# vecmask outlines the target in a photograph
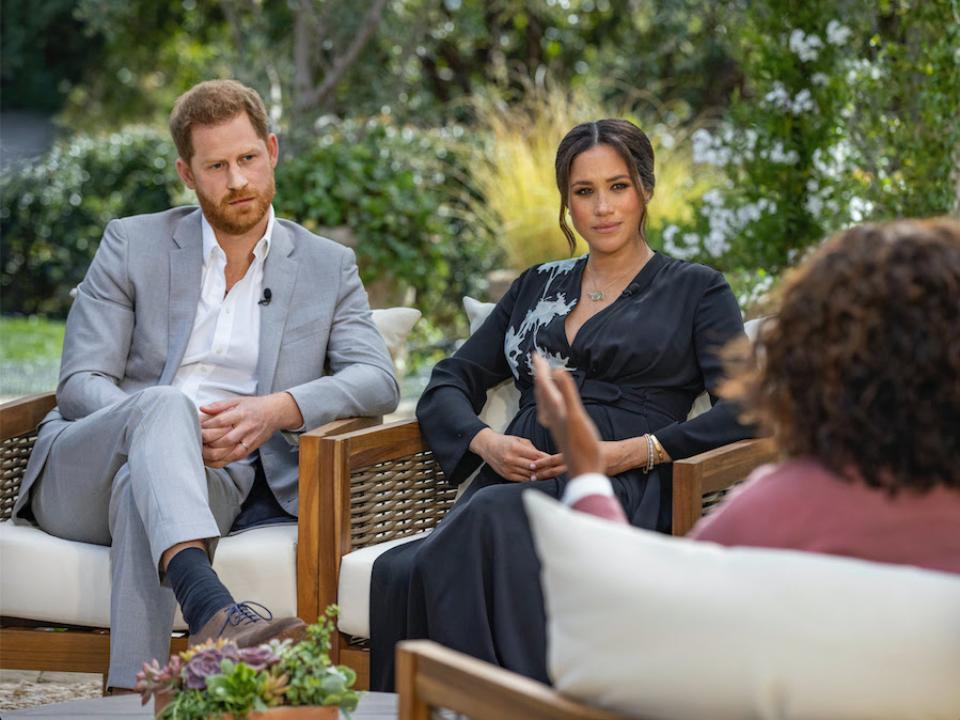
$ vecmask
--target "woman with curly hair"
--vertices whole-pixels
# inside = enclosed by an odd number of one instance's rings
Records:
[[[960,573],[960,224],[952,219],[902,221],[852,228],[831,239],[786,278],[781,290],[779,311],[763,325],[758,342],[749,354],[733,351],[739,366],[722,394],[739,402],[751,418],[772,432],[785,459],[780,464],[759,468],[719,509],[696,526],[690,536],[722,544],[797,549]],[[605,484],[596,433],[567,374],[541,365],[537,377],[538,420],[552,431],[573,477],[563,499],[575,508],[623,522],[623,514]]]
[[[755,354],[730,385],[728,396],[739,400],[773,435],[786,460],[778,465],[759,469],[723,507],[694,528],[693,537],[725,544],[802,549],[960,573],[960,222],[948,219],[902,221],[854,227],[831,239],[784,281],[779,312],[763,326]]]

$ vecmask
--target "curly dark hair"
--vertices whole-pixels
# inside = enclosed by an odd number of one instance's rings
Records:
[[[904,487],[924,491],[940,484],[960,489],[960,221],[944,219],[908,220],[854,227],[829,239],[802,265],[787,275],[779,291],[779,311],[763,323],[755,350],[735,369],[725,394],[739,400],[749,419],[756,420],[773,432],[780,450],[788,457],[812,456],[843,478],[855,470],[867,484],[894,492]]]

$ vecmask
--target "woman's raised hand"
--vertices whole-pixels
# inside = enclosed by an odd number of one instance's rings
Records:
[[[539,450],[527,439],[498,433],[489,428],[483,428],[470,443],[470,450],[477,454],[503,478],[516,482],[522,482],[534,479],[547,479],[565,472],[560,454],[550,455]]]
[[[534,379],[538,421],[550,430],[561,453],[570,469],[571,476],[592,472],[604,473],[609,468],[612,458],[607,458],[606,445],[613,451],[613,443],[601,443],[598,431],[584,408],[573,380],[567,372],[561,369],[553,370],[541,356],[535,353],[532,357],[534,369]]]

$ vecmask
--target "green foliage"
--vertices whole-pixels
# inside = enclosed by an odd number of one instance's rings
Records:
[[[34,316],[27,318],[16,318],[0,317],[0,361],[26,362],[37,361],[58,361],[62,347],[65,327],[64,322],[47,320],[43,318]]]
[[[749,81],[746,91],[735,98],[728,116],[712,133],[703,129],[692,136],[695,162],[723,169],[727,183],[705,194],[695,222],[666,228],[663,235],[664,248],[674,255],[704,260],[726,270],[763,267],[775,273],[798,259],[805,248],[852,222],[893,217],[943,214],[957,209],[956,189],[960,131],[956,110],[960,105],[960,21],[956,3],[909,0],[876,4],[860,0],[841,3],[825,0],[797,3],[784,0],[733,4],[739,26],[734,50]]]
[[[840,115],[850,151],[844,170],[865,218],[917,217],[960,212],[959,170],[960,158],[960,4],[954,0],[887,0],[879,3],[864,30],[868,38],[860,58],[849,61],[845,82],[846,96]]]
[[[42,111],[54,111],[59,110],[71,85],[80,81],[88,64],[96,64],[103,59],[103,42],[98,38],[87,37],[76,30],[77,22],[75,15],[76,0],[51,0],[29,3],[18,0],[3,0],[0,4],[0,74],[4,109],[25,108]]]
[[[337,606],[328,606],[323,621],[310,627],[307,641],[302,642],[283,653],[279,669],[287,678],[286,698],[289,705],[334,705],[348,711],[355,710],[359,699],[358,693],[352,687],[356,680],[356,673],[348,666],[333,666],[329,659],[330,635],[334,630],[333,620],[339,612]]]
[[[64,322],[52,321],[35,316],[27,318],[16,318],[0,317],[0,396],[14,396],[51,391],[56,387],[64,334]]]
[[[695,0],[675,0],[665,3],[639,3],[632,0],[565,0],[561,2],[530,2],[526,0],[499,0],[490,3],[473,0],[402,0],[391,3],[391,20],[382,27],[368,62],[359,64],[337,94],[352,107],[377,108],[386,103],[403,117],[436,122],[453,114],[461,122],[473,119],[471,97],[493,86],[513,100],[521,99],[533,79],[548,76],[570,88],[602,89],[603,100],[614,105],[634,104],[639,97],[659,107],[668,106],[685,119],[706,104],[723,104],[739,77],[716,26],[723,11]]]
[[[206,682],[206,692],[210,702],[223,712],[230,712],[239,717],[244,715],[251,710],[266,710],[268,706],[262,698],[268,675],[266,671],[257,671],[242,662],[234,662],[225,658],[221,664],[221,674],[209,677]]]
[[[228,713],[239,720],[256,711],[264,711],[275,706],[334,706],[348,714],[357,708],[359,694],[353,689],[356,673],[346,666],[333,666],[329,658],[330,638],[339,609],[331,604],[320,622],[308,627],[306,639],[294,645],[289,639],[242,650],[225,641],[207,642],[172,657],[164,668],[156,661],[146,665],[137,678],[137,687],[145,703],[152,697],[169,697],[170,701],[158,716],[162,720],[202,720],[220,717]]]
[[[232,42],[224,24],[218,3],[206,1],[176,2],[130,2],[126,0],[74,0],[76,24],[70,36],[87,35],[90,43],[103,47],[101,56],[96,63],[83,63],[85,71],[81,80],[70,85],[61,122],[76,130],[93,133],[103,128],[119,128],[130,123],[158,123],[166,121],[176,97],[197,82],[214,77],[229,77],[235,74],[226,54]]]
[[[516,98],[524,93],[526,83],[545,74],[570,87],[602,88],[604,102],[632,105],[639,98],[658,107],[666,106],[682,120],[697,114],[700,108],[722,106],[741,79],[725,43],[722,4],[688,0],[644,4],[631,0],[565,0],[561,2],[530,2],[526,0],[390,0],[374,36],[319,110],[342,117],[375,114],[386,106],[403,122],[430,124],[472,120],[469,97],[491,85]],[[63,119],[73,129],[115,128],[130,122],[156,122],[166,118],[173,98],[202,78],[233,76],[259,89],[272,107],[279,128],[298,141],[310,135],[313,117],[294,108],[298,94],[294,49],[298,25],[321,39],[310,48],[319,67],[330,69],[343,58],[344,49],[359,32],[370,0],[313,0],[303,3],[202,0],[168,3],[139,0],[49,0],[38,5],[4,0],[4,77],[11,80],[5,102],[57,108],[65,92],[68,100]]]
[[[180,184],[174,168],[175,153],[167,136],[150,129],[135,127],[103,137],[78,136],[71,141],[57,145],[43,161],[21,171],[12,171],[0,176],[0,231],[3,241],[0,251],[0,285],[4,313],[43,314],[64,317],[71,301],[68,292],[81,281],[98,244],[104,227],[112,218],[164,210],[175,203]]]
[[[394,287],[390,303],[404,297],[406,288],[415,291],[417,304],[438,323],[445,324],[459,316],[460,294],[475,292],[483,281],[485,271],[495,259],[489,231],[476,210],[480,198],[463,168],[463,130],[457,126],[435,131],[422,131],[410,126],[398,127],[385,116],[362,122],[348,122],[326,125],[315,144],[297,157],[284,162],[278,170],[277,212],[293,218],[313,230],[338,226],[347,226],[357,238],[358,263],[365,283],[391,283]]]

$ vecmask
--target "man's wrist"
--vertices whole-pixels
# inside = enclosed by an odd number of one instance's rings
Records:
[[[276,408],[278,427],[277,429],[283,431],[295,431],[301,429],[304,423],[304,420],[298,404],[293,396],[287,391],[275,393],[273,396]]]

